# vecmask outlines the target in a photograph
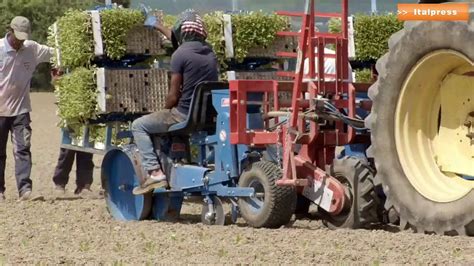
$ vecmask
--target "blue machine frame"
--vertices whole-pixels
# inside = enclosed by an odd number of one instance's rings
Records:
[[[179,215],[183,200],[187,196],[199,196],[204,198],[208,203],[212,203],[214,197],[230,198],[232,203],[233,218],[237,216],[237,198],[254,196],[254,188],[238,187],[238,178],[245,167],[253,157],[252,151],[246,145],[231,145],[228,134],[230,129],[229,120],[230,107],[229,102],[229,91],[226,85],[226,88],[217,87],[211,91],[212,99],[212,105],[216,112],[216,128],[214,134],[209,134],[205,131],[193,132],[190,137],[190,144],[199,147],[197,161],[193,164],[186,164],[178,162],[171,162],[169,180],[171,189],[155,189],[151,201],[145,196],[134,196],[131,191],[138,185],[144,171],[139,164],[135,163],[134,154],[137,150],[134,144],[119,148],[111,145],[112,131],[110,126],[107,129],[105,150],[97,150],[87,141],[88,131],[84,131],[84,147],[73,146],[71,140],[66,131],[63,132],[63,147],[94,153],[106,153],[102,167],[103,182],[107,195],[107,204],[113,217],[120,220],[135,220],[144,219],[144,213],[148,212],[147,208],[152,208],[152,218],[159,220],[169,220]],[[248,119],[253,121],[253,126],[263,126],[263,121],[260,116],[250,113]],[[132,137],[129,131],[120,132],[121,137]],[[260,123],[256,120],[260,119]]]
[[[179,216],[184,198],[188,196],[198,196],[205,199],[208,204],[212,204],[215,197],[229,198],[232,203],[232,216],[237,218],[237,199],[243,197],[253,197],[255,193],[254,188],[238,187],[238,180],[240,175],[249,163],[260,159],[262,150],[256,150],[244,145],[231,145],[229,137],[230,127],[230,115],[229,90],[227,84],[223,83],[211,84],[212,105],[216,111],[215,126],[215,131],[210,132],[202,131],[193,132],[189,137],[190,144],[198,147],[197,160],[192,164],[171,161],[169,173],[170,190],[162,189],[154,190],[153,195],[137,196],[132,194],[133,188],[139,185],[144,176],[144,170],[139,161],[138,150],[134,144],[118,147],[113,145],[112,138],[114,133],[118,139],[130,139],[133,144],[133,136],[129,130],[113,132],[113,124],[117,121],[128,121],[123,118],[117,120],[105,121],[106,127],[105,145],[103,149],[97,149],[89,140],[89,128],[85,127],[82,137],[82,145],[74,145],[68,131],[63,130],[61,147],[90,153],[105,154],[102,166],[102,183],[107,193],[106,199],[108,208],[113,217],[119,220],[139,220],[151,217],[157,220],[169,220]],[[354,156],[366,159],[367,144],[347,144],[338,157],[349,156]],[[248,125],[253,129],[262,128],[264,123],[258,108],[249,105],[247,115]]]

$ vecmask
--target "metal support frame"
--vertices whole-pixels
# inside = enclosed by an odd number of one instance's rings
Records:
[[[300,32],[278,32],[282,36],[298,36],[299,44],[297,53],[277,53],[282,57],[297,57],[297,64],[295,73],[285,72],[279,72],[279,76],[289,76],[295,78],[291,85],[292,96],[290,105],[278,99],[278,92],[288,88],[288,84],[282,82],[272,81],[238,80],[230,81],[231,105],[231,144],[245,144],[251,146],[263,146],[276,143],[281,141],[283,146],[283,177],[276,184],[287,186],[311,186],[313,182],[319,182],[332,191],[331,205],[327,209],[328,213],[336,214],[342,211],[346,199],[343,185],[324,171],[326,165],[331,164],[335,156],[335,147],[349,144],[355,140],[355,130],[347,125],[342,121],[336,121],[333,129],[324,128],[316,121],[312,121],[303,113],[315,110],[315,99],[319,96],[329,99],[336,108],[346,110],[349,117],[355,117],[356,111],[356,91],[353,86],[349,86],[348,51],[348,0],[341,0],[341,13],[324,13],[315,11],[315,0],[306,0],[305,13],[289,12],[277,12],[279,15],[304,18]],[[263,112],[269,113],[269,106],[273,106],[274,112],[286,107],[290,114],[280,132],[248,130],[248,126],[245,120],[247,109],[252,104],[261,104]],[[315,32],[315,21],[317,17],[327,18],[336,17],[341,19],[342,33],[333,33]],[[336,58],[336,74],[324,74],[324,63],[326,58]],[[328,44],[333,44],[336,48],[335,55],[325,54],[324,49]],[[253,101],[249,100],[251,94],[259,93],[265,95],[262,100]],[[273,95],[275,100],[272,105],[269,101],[267,95]],[[308,73],[304,73],[305,60],[307,60]],[[309,94],[309,101],[304,97]],[[309,130],[306,129],[309,121]]]

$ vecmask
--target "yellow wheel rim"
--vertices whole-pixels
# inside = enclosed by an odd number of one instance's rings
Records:
[[[460,199],[474,188],[474,182],[462,177],[474,176],[474,145],[468,135],[474,128],[467,126],[467,121],[474,120],[471,116],[474,109],[474,77],[468,77],[466,73],[474,72],[474,66],[469,59],[460,53],[450,50],[438,50],[427,55],[416,64],[405,81],[399,96],[395,116],[395,137],[396,147],[400,163],[406,176],[416,190],[428,199],[437,202],[450,202]]]

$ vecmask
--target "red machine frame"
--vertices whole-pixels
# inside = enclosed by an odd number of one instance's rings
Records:
[[[332,191],[331,205],[326,211],[334,215],[342,211],[347,200],[344,187],[339,181],[325,172],[326,165],[330,165],[335,156],[335,148],[353,142],[355,135],[355,130],[341,121],[336,121],[333,129],[324,131],[316,121],[310,121],[309,132],[305,131],[306,123],[304,112],[315,107],[315,102],[310,99],[315,99],[318,95],[329,99],[336,108],[347,110],[348,117],[355,117],[356,102],[355,88],[349,84],[348,51],[348,0],[341,0],[342,13],[322,13],[315,10],[315,0],[307,0],[305,13],[287,12],[276,12],[280,15],[292,17],[302,17],[302,27],[300,32],[279,32],[278,36],[297,36],[299,43],[297,53],[279,52],[278,56],[290,58],[297,58],[297,65],[295,73],[285,72],[279,72],[279,75],[294,77],[294,81],[286,82],[255,80],[230,80],[230,140],[232,144],[245,144],[251,146],[263,146],[281,142],[283,150],[283,176],[277,183],[278,185],[299,187],[312,186],[315,181]],[[253,103],[247,99],[249,93],[264,93],[265,97],[261,103],[266,113],[269,109],[270,104],[276,110],[289,107],[290,115],[287,123],[283,124],[281,132],[272,132],[264,130],[248,130],[247,123],[247,107]],[[322,18],[341,18],[342,33],[324,33],[315,31],[315,21],[317,17]],[[315,70],[315,55],[318,62],[325,62],[325,58],[335,58],[336,64],[336,74],[324,74],[324,63],[319,63]],[[293,96],[291,102],[278,101],[278,92],[291,91]],[[329,44],[333,44],[336,48],[335,54],[324,54],[324,48]],[[304,73],[304,59],[309,61],[309,74]],[[295,153],[296,144],[301,144],[299,152]],[[273,103],[268,102],[269,95],[273,95]],[[305,93],[309,93],[309,100],[304,98]]]

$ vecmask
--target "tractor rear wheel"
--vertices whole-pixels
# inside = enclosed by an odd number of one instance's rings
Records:
[[[295,211],[296,205],[296,190],[292,187],[285,187],[277,186],[276,181],[282,177],[281,169],[274,163],[265,161],[262,161],[251,164],[242,174],[239,179],[239,187],[251,187],[255,189],[255,196],[248,198],[240,198],[238,202],[241,215],[250,226],[258,228],[262,227],[271,228],[276,228],[288,223]]]
[[[355,157],[345,157],[341,159],[335,159],[330,168],[329,173],[345,186],[348,200],[348,205],[344,211],[336,216],[331,216],[325,213],[323,223],[331,229],[344,228],[356,229],[363,228],[367,228],[370,224],[380,222],[380,201],[375,191],[374,178],[374,172],[368,164],[362,160]]]
[[[368,152],[374,158],[377,171],[376,178],[380,179],[387,198],[386,209],[394,208],[400,216],[400,226],[404,229],[408,227],[414,228],[418,232],[434,232],[440,234],[462,234],[474,235],[474,183],[468,178],[474,176],[474,140],[469,132],[474,132],[474,20],[471,13],[471,23],[461,22],[420,22],[406,23],[405,28],[391,37],[389,41],[389,51],[377,62],[378,80],[369,90],[369,96],[373,102],[372,113],[366,118],[366,126],[370,128],[372,145]]]

